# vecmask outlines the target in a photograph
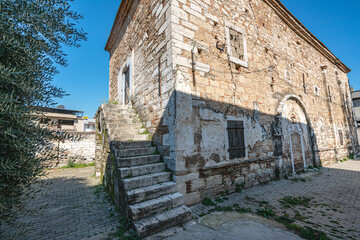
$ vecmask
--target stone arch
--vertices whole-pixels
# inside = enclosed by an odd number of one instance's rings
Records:
[[[283,155],[286,165],[289,170],[292,169],[293,172],[300,170],[301,163],[304,170],[309,165],[313,165],[315,157],[314,142],[314,132],[311,125],[310,119],[304,104],[300,98],[293,94],[289,94],[281,101],[277,110],[278,118],[281,119],[281,123]]]

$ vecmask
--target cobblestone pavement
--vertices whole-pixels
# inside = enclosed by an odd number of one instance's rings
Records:
[[[94,171],[93,167],[85,168],[63,169],[52,169],[45,182],[50,184],[42,188],[42,191],[36,194],[35,198],[29,201],[27,208],[34,211],[32,214],[19,216],[14,225],[2,225],[0,228],[0,239],[47,239],[106,239],[109,233],[114,232],[118,224],[118,215],[106,197],[99,184],[97,179],[90,177]]]
[[[287,180],[275,181],[267,184],[244,190],[240,193],[233,194],[213,200],[221,207],[230,206],[240,208],[250,208],[254,213],[259,209],[271,209],[278,216],[286,216],[297,220],[293,223],[303,227],[307,226],[317,230],[323,231],[332,239],[360,239],[360,160],[349,160],[314,172],[302,174],[291,180]],[[215,207],[207,207],[201,204],[192,207],[193,215],[196,219],[210,211]],[[290,202],[296,198],[301,197],[300,201],[289,204],[285,202],[280,203],[286,196]],[[310,204],[301,204],[307,198],[311,199]]]

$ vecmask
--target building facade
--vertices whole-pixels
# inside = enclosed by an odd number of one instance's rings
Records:
[[[352,121],[347,117],[352,113],[348,77],[350,69],[346,66],[298,20],[292,15],[280,1],[266,0],[123,0],[118,11],[106,48],[110,52],[109,97],[123,105],[131,105],[140,117],[176,181],[179,192],[183,194],[188,206],[197,203],[206,197],[212,197],[226,190],[234,191],[236,186],[249,187],[316,166],[326,166],[346,157],[353,151],[355,130]]]
[[[60,105],[56,108],[44,107],[38,109],[37,113],[33,113],[40,119],[40,124],[56,132],[66,132],[74,137],[63,140],[54,140],[53,145],[53,149],[56,157],[47,163],[48,167],[59,167],[67,165],[69,162],[78,163],[92,163],[95,159],[95,119],[84,119],[87,117],[83,117],[83,111],[65,109],[64,105]]]
[[[355,121],[356,129],[357,141],[357,145],[359,145],[360,133],[360,92],[359,90],[357,91],[352,91],[351,93],[353,104],[353,110]]]

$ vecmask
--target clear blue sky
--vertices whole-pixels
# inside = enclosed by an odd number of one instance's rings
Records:
[[[68,109],[83,110],[88,117],[93,117],[99,105],[105,101],[108,97],[108,75],[109,53],[104,50],[105,45],[121,0],[76,0],[73,4],[73,9],[84,15],[85,19],[82,20],[79,25],[88,33],[88,41],[83,43],[80,48],[65,48],[69,65],[67,68],[59,68],[60,73],[54,77],[56,85],[64,89],[71,95],[57,101]],[[356,89],[360,90],[360,15],[358,12],[360,8],[360,1],[356,0],[348,0],[341,2],[337,0],[282,0],[285,6],[318,38],[344,63],[353,70],[349,75],[351,85]]]

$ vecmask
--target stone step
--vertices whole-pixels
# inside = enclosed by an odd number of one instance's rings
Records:
[[[111,116],[106,119],[106,123],[109,124],[128,124],[141,123],[141,120],[140,119],[128,118],[122,118]]]
[[[147,148],[142,148],[128,149],[116,150],[115,155],[115,156],[120,157],[125,157],[138,156],[151,155],[155,153],[156,151],[156,147],[145,147]]]
[[[134,112],[125,111],[121,112],[115,115],[118,116],[120,118],[135,118],[139,119],[139,118],[135,112]]]
[[[111,128],[116,129],[114,128],[121,130],[133,128],[136,128],[137,129],[142,127],[142,124],[140,123],[122,123],[118,122],[120,123],[111,123],[106,126],[109,128]]]
[[[110,109],[112,110],[110,111],[117,110],[134,110],[132,106],[133,105],[129,105],[115,104],[107,104],[105,107],[105,108]]]
[[[170,181],[170,173],[168,172],[159,172],[161,173],[156,173],[147,175],[129,178],[125,179],[121,179],[125,190],[133,190],[133,189],[145,187],[161,183]]]
[[[129,204],[132,204],[152,199],[165,195],[176,192],[177,191],[177,187],[175,182],[169,181],[171,182],[166,182],[146,187],[142,188],[134,189],[126,192]]]
[[[116,158],[117,162],[117,167],[121,168],[126,167],[131,167],[150,164],[157,163],[159,163],[161,160],[161,156],[158,154],[155,155],[141,156],[136,157]]]
[[[134,221],[145,218],[149,216],[157,214],[162,212],[165,210],[172,209],[180,206],[184,204],[183,197],[182,193],[176,192],[170,194],[153,199],[139,203],[133,204],[134,205],[129,205],[129,216],[131,216],[133,221]]]
[[[127,178],[131,176],[132,177],[140,176],[149,174],[162,172],[165,171],[166,167],[166,164],[164,163],[154,163],[156,164],[151,164],[138,166],[132,167],[119,168],[121,178]]]
[[[138,134],[134,135],[121,135],[111,136],[111,141],[144,141],[149,140],[149,135],[147,134]]]
[[[111,128],[108,128],[108,132],[110,135],[114,135],[116,137],[118,136],[123,137],[127,135],[133,136],[138,135],[142,135],[140,129],[136,128],[124,128],[120,129],[116,128],[115,129]],[[142,132],[144,132],[143,130]]]
[[[133,222],[134,227],[137,232],[138,236],[142,238],[146,237],[161,231],[168,228],[184,224],[192,219],[192,215],[191,211],[187,206],[181,206],[158,214]]]
[[[152,141],[122,141],[118,142],[112,142],[112,144],[113,148],[122,149],[131,149],[140,148],[151,147],[152,145]]]
[[[111,143],[113,147],[113,148],[122,149],[131,149],[140,148],[151,147],[152,145],[152,141],[121,141],[119,142],[113,142]]]

